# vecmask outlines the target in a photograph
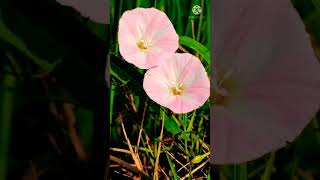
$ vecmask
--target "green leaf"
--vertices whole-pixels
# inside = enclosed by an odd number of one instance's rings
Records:
[[[245,163],[241,163],[243,164],[235,165],[234,164],[233,171],[233,179],[240,180],[246,180],[248,179],[247,172],[247,164]]]
[[[193,127],[193,125],[196,113],[196,109],[193,113],[191,120],[189,123],[187,130],[188,132],[192,131]]]
[[[174,119],[169,117],[165,114],[165,129],[174,135],[178,134],[179,133],[183,131],[179,128],[179,127],[175,120]]]
[[[210,153],[209,151],[208,153],[207,153],[200,155],[195,156],[191,161],[191,163],[196,164],[200,163],[200,161],[201,163],[203,159],[207,157]]]
[[[110,63],[111,67],[110,70],[111,80],[116,79],[122,83],[122,85],[126,85],[130,88],[129,89],[133,91],[135,95],[145,95],[141,82],[143,81],[143,75],[139,73],[137,69],[136,70],[134,66],[130,65],[126,62],[125,62],[116,56],[112,54],[110,56]]]
[[[193,39],[189,37],[184,36],[180,36],[179,39],[180,44],[183,45],[184,45],[194,50],[202,56],[205,61],[207,65],[210,65],[210,50],[209,50],[203,45],[194,39]]]
[[[178,136],[184,140],[189,141],[190,141],[190,133],[188,132],[182,132],[180,136]]]
[[[175,165],[172,161],[170,156],[169,158],[169,156],[166,152],[167,159],[169,163],[169,165],[173,174],[174,178],[174,180],[179,180],[180,178],[177,174],[175,167]]]
[[[109,27],[108,26],[110,25],[106,24],[102,24],[94,22],[89,20],[86,24],[86,27],[93,33],[102,40],[106,42],[108,42],[108,36],[109,30],[108,32]]]
[[[185,130],[186,132],[186,129],[189,123],[188,120],[187,115],[183,114],[185,115],[178,115],[180,116],[179,119],[181,120],[182,118],[182,123],[181,123],[183,127]]]
[[[28,49],[24,42],[12,32],[8,28],[4,23],[2,19],[0,19],[0,39],[16,48],[27,57],[29,58],[38,66],[43,70],[47,72],[51,72],[56,66],[57,64],[61,62],[61,60],[59,60],[51,64],[44,60],[38,57],[32,52]]]
[[[211,180],[210,172],[207,177],[207,180]]]

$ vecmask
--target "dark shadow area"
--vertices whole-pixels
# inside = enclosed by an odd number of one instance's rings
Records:
[[[109,139],[108,121],[107,117],[109,109],[109,90],[105,80],[105,71],[109,46],[109,26],[95,23],[82,16],[72,8],[63,6],[52,0],[39,1],[35,0],[25,1],[10,0],[1,2],[0,52],[0,66],[1,72],[0,91],[0,129],[2,138],[0,145],[0,165],[7,175],[7,179],[41,180],[58,179],[102,179],[106,176],[107,158]]]

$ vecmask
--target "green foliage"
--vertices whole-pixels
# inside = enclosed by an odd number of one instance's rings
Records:
[[[173,134],[171,135],[175,135],[181,132],[182,131],[179,126],[177,122],[174,120],[175,119],[167,116],[169,115],[165,114],[165,129],[171,133]]]
[[[181,44],[186,46],[189,47],[194,50],[201,55],[204,59],[206,64],[209,65],[210,63],[210,53],[209,49],[208,49],[203,45],[197,41],[189,37],[181,36],[180,35],[179,41]]]

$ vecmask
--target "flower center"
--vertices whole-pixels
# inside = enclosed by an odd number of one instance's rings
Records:
[[[136,44],[137,44],[138,47],[142,50],[146,50],[151,46],[150,42],[147,41],[143,39],[139,39],[141,40],[138,40]]]
[[[179,96],[183,94],[184,90],[184,85],[181,83],[177,83],[177,84],[169,88],[170,93],[176,96]]]
[[[212,94],[212,102],[214,105],[227,106],[230,104],[232,97],[236,92],[236,82],[230,78],[229,78],[232,73],[232,71],[229,71],[225,73],[224,74],[219,80],[215,80]]]
[[[232,80],[228,79],[229,80],[225,80],[222,84],[221,82],[220,86],[215,89],[214,90],[212,97],[213,99],[213,103],[217,105],[225,106],[229,105],[232,98],[231,97],[234,91],[234,87],[235,83]]]

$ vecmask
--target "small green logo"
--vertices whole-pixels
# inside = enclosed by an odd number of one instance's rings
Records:
[[[193,14],[198,15],[200,15],[202,11],[202,10],[201,6],[197,5],[193,6],[192,10]]]

